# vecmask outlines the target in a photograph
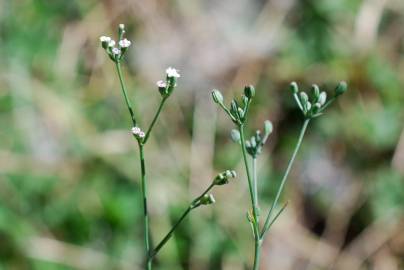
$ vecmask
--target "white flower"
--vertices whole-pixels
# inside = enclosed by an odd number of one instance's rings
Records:
[[[171,77],[178,78],[180,77],[180,75],[176,69],[171,67],[170,67],[166,69],[166,72],[167,76],[171,78]]]
[[[122,48],[127,48],[131,45],[131,41],[130,41],[125,38],[125,39],[119,41],[119,46]]]
[[[160,80],[156,82],[156,85],[160,88],[166,88],[167,85],[166,82],[165,82],[161,80]]]
[[[119,28],[122,30],[124,30],[125,26],[124,24],[119,24]]]
[[[101,42],[105,42],[109,43],[111,40],[111,38],[107,36],[101,36],[100,39]]]
[[[145,134],[142,130],[141,133],[140,131],[138,135],[139,137],[140,138],[144,138],[145,136]]]
[[[110,39],[109,44],[108,42],[108,47],[114,47],[116,43],[114,40]]]
[[[142,130],[138,127],[133,127],[131,130],[131,131],[134,135],[138,135],[141,131]]]
[[[121,50],[117,48],[113,48],[112,51],[112,52],[114,55],[118,55],[121,54]]]

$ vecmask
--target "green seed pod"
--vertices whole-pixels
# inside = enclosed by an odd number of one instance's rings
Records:
[[[296,82],[292,82],[290,85],[290,89],[293,94],[297,94],[299,90],[298,87],[297,83]]]
[[[320,90],[318,86],[319,85],[313,84],[312,87],[312,92],[315,100],[317,101],[320,95]]]
[[[247,85],[249,86],[245,86],[244,91],[245,96],[249,99],[253,98],[255,95],[255,88],[251,85]]]
[[[230,133],[231,137],[232,140],[237,143],[240,143],[240,132],[238,130],[234,129],[230,131],[232,132]]]
[[[264,123],[264,130],[265,136],[267,136],[271,134],[273,130],[273,126],[271,122],[272,121],[266,120]]]
[[[341,81],[337,86],[335,90],[335,95],[337,96],[341,95],[347,91],[347,87],[348,87],[346,82],[345,81]]]
[[[223,96],[219,90],[215,89],[213,91],[212,89],[211,95],[212,93],[212,97],[215,103],[220,104],[224,103],[223,102]]]

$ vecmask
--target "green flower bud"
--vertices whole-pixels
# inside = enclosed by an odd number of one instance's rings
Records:
[[[303,107],[305,107],[305,105],[308,101],[308,95],[304,92],[300,92],[300,100],[302,103]]]
[[[212,94],[212,97],[215,103],[220,104],[224,103],[223,102],[223,96],[219,90],[215,89],[214,89],[211,94]]]
[[[348,87],[346,82],[345,81],[341,81],[337,86],[335,90],[335,95],[337,96],[341,95],[347,91],[347,87]]]
[[[271,122],[272,121],[266,120],[264,123],[264,130],[265,136],[267,136],[271,134],[273,130],[273,126]]]
[[[319,85],[313,84],[312,87],[312,92],[315,99],[317,101],[320,95],[320,90],[318,86]]]
[[[298,87],[297,83],[296,82],[292,82],[290,85],[290,89],[293,94],[297,94],[299,90]]]
[[[245,86],[244,91],[245,96],[249,99],[253,98],[255,95],[255,88],[251,85],[247,85],[249,86]]]
[[[244,112],[243,109],[239,107],[238,110],[238,114],[240,117],[241,118],[245,117],[244,116]]]
[[[238,106],[236,101],[234,100],[233,99],[230,105],[230,111],[233,116],[237,119],[238,117]]]
[[[215,200],[212,194],[205,194],[200,200],[200,204],[203,205],[209,205],[215,203]]]
[[[306,110],[309,111],[310,111],[310,110],[312,107],[311,101],[310,103],[309,100],[306,104]]]
[[[238,130],[234,129],[230,131],[232,132],[230,133],[231,137],[232,140],[237,143],[240,143],[240,132]]]
[[[314,115],[315,114],[318,113],[322,105],[318,102],[314,104],[313,107],[312,111]]]
[[[318,102],[321,106],[325,104],[327,96],[326,92],[321,92],[318,97]]]
[[[214,178],[213,183],[215,185],[221,185],[228,184],[229,182],[229,178],[235,178],[236,176],[236,172],[232,170],[227,170],[219,174]]]

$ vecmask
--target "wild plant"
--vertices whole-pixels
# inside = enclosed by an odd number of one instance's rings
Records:
[[[128,39],[124,38],[125,32],[125,26],[120,24],[118,30],[118,35],[119,41],[115,42],[112,38],[105,36],[100,37],[101,46],[115,65],[125,103],[128,109],[132,126],[131,133],[137,143],[139,151],[140,172],[141,172],[140,178],[143,208],[144,238],[144,268],[148,270],[152,270],[152,264],[153,260],[159,252],[173,235],[174,232],[190,212],[201,206],[215,203],[215,199],[210,192],[216,186],[227,184],[231,178],[236,177],[236,173],[231,170],[226,170],[215,177],[211,183],[201,195],[197,197],[192,201],[162,240],[154,246],[151,242],[149,222],[148,205],[148,181],[146,177],[147,173],[147,168],[145,158],[145,147],[150,137],[152,131],[166,102],[177,87],[177,80],[181,77],[177,69],[170,67],[166,69],[165,80],[161,80],[156,83],[158,91],[161,96],[161,100],[156,112],[148,128],[144,131],[140,126],[138,119],[135,115],[131,101],[129,97],[122,70],[121,65],[127,50],[132,44]]]
[[[291,157],[279,185],[274,199],[266,217],[264,222],[260,221],[261,212],[259,204],[259,194],[257,186],[257,158],[262,152],[264,146],[273,130],[273,124],[268,120],[265,121],[263,131],[258,130],[252,135],[250,139],[247,139],[245,130],[247,123],[250,105],[255,96],[255,90],[253,86],[245,86],[244,93],[241,98],[241,102],[236,99],[232,100],[229,107],[225,106],[223,96],[219,90],[213,90],[212,95],[213,101],[219,105],[225,112],[238,129],[231,130],[231,136],[232,140],[239,144],[241,149],[245,171],[247,178],[249,194],[251,202],[251,209],[247,213],[247,218],[251,226],[254,242],[255,250],[254,255],[253,270],[258,270],[260,266],[261,247],[265,237],[271,227],[283,211],[287,204],[285,204],[278,209],[279,200],[299,149],[302,143],[305,134],[311,120],[322,115],[325,109],[347,90],[347,84],[341,81],[336,88],[332,97],[327,102],[327,94],[316,85],[311,86],[312,93],[310,97],[303,91],[299,92],[298,84],[292,81],[290,88],[294,98],[303,116],[303,124]]]

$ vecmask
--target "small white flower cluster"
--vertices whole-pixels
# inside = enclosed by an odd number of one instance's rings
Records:
[[[145,133],[138,127],[134,127],[131,129],[131,133],[138,139],[143,139],[145,137]]]
[[[127,48],[131,46],[132,42],[125,38],[118,41],[118,45],[119,46],[115,47],[116,43],[111,37],[105,36],[101,36],[100,39],[102,46],[106,51],[110,57],[113,61],[119,61],[127,49]],[[119,35],[121,39],[122,37],[125,32],[125,28],[124,24],[120,24],[119,27]]]
[[[180,74],[179,74],[177,69],[170,67],[166,69],[166,73],[168,78],[179,78],[180,76]]]
[[[171,92],[176,85],[176,79],[181,77],[177,69],[170,67],[169,66],[166,70],[166,81],[160,80],[156,82],[156,84],[161,95],[164,96],[168,96],[172,93]]]

